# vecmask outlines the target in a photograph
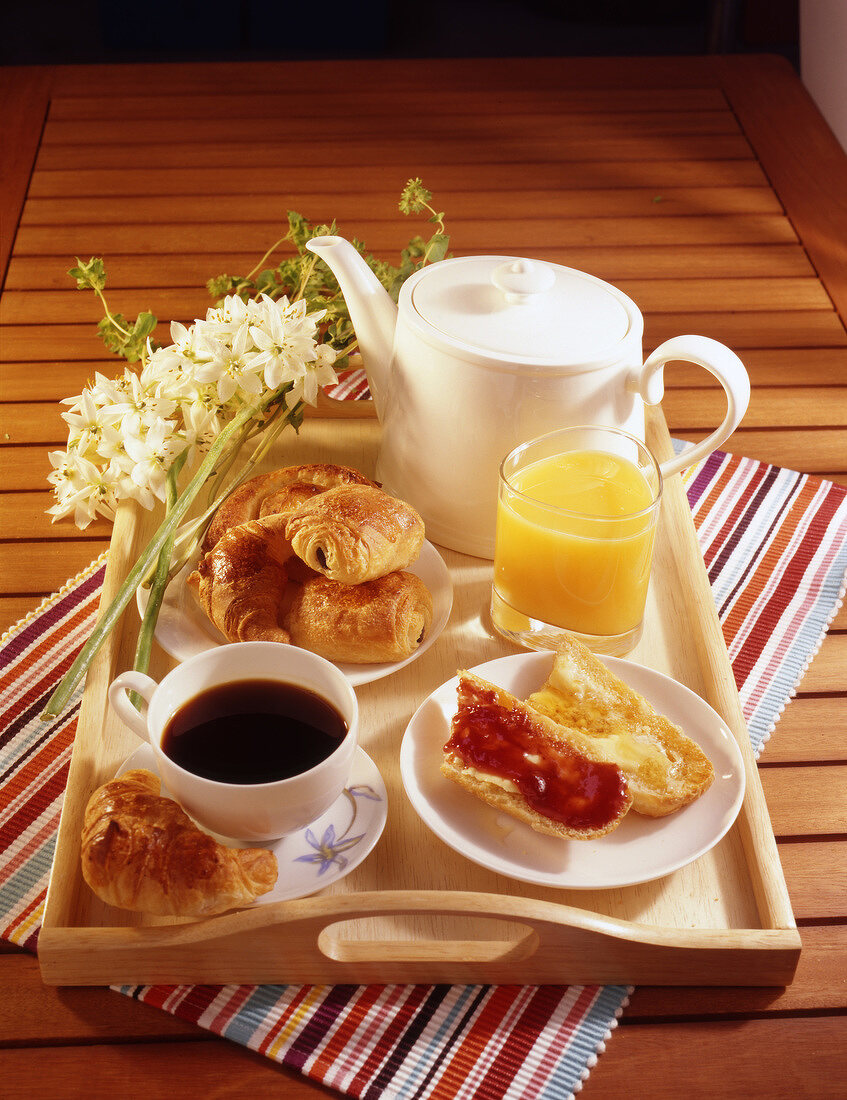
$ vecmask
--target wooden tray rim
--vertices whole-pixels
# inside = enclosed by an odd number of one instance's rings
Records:
[[[719,697],[708,700],[730,726],[742,751],[746,780],[744,803],[731,831],[738,831],[761,919],[759,927],[720,929],[665,927],[634,922],[561,903],[507,895],[435,890],[400,890],[311,897],[260,906],[197,922],[160,927],[74,927],[56,919],[60,876],[52,874],[39,941],[39,957],[43,980],[49,984],[102,984],[177,980],[151,977],[162,970],[158,959],[170,958],[182,981],[210,981],[258,981],[255,965],[235,974],[226,958],[217,965],[207,951],[212,945],[260,937],[301,927],[319,935],[333,924],[364,917],[415,912],[474,915],[515,921],[531,927],[536,943],[561,952],[579,945],[588,962],[572,961],[567,974],[550,972],[544,980],[665,984],[784,985],[792,979],[802,945],[793,916],[757,768],[737,691],[720,690],[720,677],[710,677]],[[521,962],[532,985],[535,968],[511,943],[508,963],[491,955],[474,959],[473,943],[461,944],[467,958],[445,959],[435,943],[418,951],[424,959],[410,957],[408,943],[376,960],[331,958],[316,945],[299,966],[288,959],[268,967],[266,981],[332,982],[337,981],[514,981]],[[103,591],[105,595],[117,589],[128,568],[128,547],[135,547],[139,509],[122,506],[115,521]],[[117,629],[104,645],[89,673],[79,720],[80,729],[105,698],[120,634]],[[673,546],[697,537],[679,477],[666,484],[666,494],[677,497],[665,520],[673,523]],[[714,670],[728,659],[716,611],[701,620],[701,661]],[[661,410],[648,412],[648,427],[654,452],[662,460],[674,453]],[[692,598],[708,596],[703,606],[714,608],[705,567],[692,580]],[[632,949],[604,965],[599,951],[613,941]],[[353,411],[324,400],[318,414],[353,419]],[[63,843],[68,805],[63,806],[53,872],[67,846]],[[82,763],[75,743],[68,785]],[[195,976],[186,976],[180,959],[195,958]],[[733,974],[716,971],[716,962],[729,956]],[[370,403],[358,402],[360,419],[374,416]],[[663,961],[668,951],[681,957],[669,966]],[[188,947],[203,949],[193,957]],[[83,955],[88,969],[79,967]]]

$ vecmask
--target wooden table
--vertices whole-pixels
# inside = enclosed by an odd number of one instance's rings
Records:
[[[12,624],[107,547],[111,527],[99,521],[84,531],[48,522],[47,451],[65,445],[58,400],[78,393],[94,371],[115,369],[93,332],[100,315],[93,295],[78,293],[65,273],[76,257],[105,256],[114,309],[188,321],[206,312],[205,279],[224,270],[247,270],[282,233],[289,208],[316,220],[337,218],[344,235],[362,237],[376,253],[393,259],[415,228],[395,211],[406,178],[420,175],[448,217],[454,253],[501,252],[546,258],[608,278],[638,301],[646,315],[645,352],[678,332],[706,333],[734,347],[746,362],[754,388],[749,413],[726,449],[847,483],[847,160],[789,66],[778,58],[733,56],[674,59],[483,60],[7,69],[1,71],[4,175],[0,214],[2,413],[0,626]],[[619,1028],[586,1085],[585,1097],[839,1096],[847,1036],[847,752],[843,733],[847,670],[847,613],[842,609],[764,755],[760,771],[804,948],[795,980],[788,989],[638,988]],[[35,959],[6,946],[0,954],[0,1077],[5,1095],[72,1096],[112,1097],[130,1081],[143,1083],[146,1095],[329,1095],[328,1091],[234,1045],[107,990],[44,988]],[[672,434],[696,440],[721,418],[722,397],[701,372],[680,365],[668,373],[665,411]]]

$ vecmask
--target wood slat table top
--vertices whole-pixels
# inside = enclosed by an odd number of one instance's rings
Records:
[[[65,273],[76,255],[105,255],[116,308],[189,321],[209,304],[203,286],[212,274],[251,265],[282,232],[291,207],[314,219],[338,217],[343,231],[390,257],[407,242],[411,225],[395,209],[405,179],[420,175],[446,211],[454,252],[513,251],[578,267],[618,284],[644,306],[646,350],[678,332],[704,332],[739,349],[754,385],[749,414],[726,449],[847,482],[847,159],[789,66],[777,57],[703,58],[338,62],[55,67],[1,70],[4,181],[0,198],[0,462],[0,627],[7,628],[107,547],[110,525],[98,521],[85,532],[48,523],[47,452],[65,442],[57,403],[111,364],[94,335],[95,302],[75,291]],[[843,720],[847,681],[847,613],[842,608],[761,760],[761,776],[804,949],[794,983],[787,990],[639,988],[584,1090],[585,1097],[835,1096],[847,1046],[847,751]],[[131,1077],[150,1097],[198,1094],[315,1097],[332,1093],[234,1045],[107,990],[45,988],[35,960],[7,946],[0,951],[0,1077],[5,1095],[58,1096],[114,1096]],[[665,410],[672,434],[697,440],[719,418],[720,394],[692,367],[668,371]]]

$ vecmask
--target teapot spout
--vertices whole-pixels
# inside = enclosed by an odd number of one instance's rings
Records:
[[[356,249],[344,238],[333,234],[312,238],[305,246],[326,263],[336,277],[347,304],[356,334],[377,416],[381,419],[386,397],[397,316],[397,306]]]

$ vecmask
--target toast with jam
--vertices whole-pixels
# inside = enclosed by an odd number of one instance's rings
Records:
[[[590,839],[602,836],[617,828],[633,802],[623,772],[592,749],[573,742],[570,731],[502,689],[469,672],[459,672],[458,709],[451,722],[451,736],[443,748],[441,770],[444,775],[491,806],[524,822],[536,831],[563,838]]]
[[[658,713],[648,701],[612,673],[591,651],[575,638],[568,636],[558,649],[550,675],[541,689],[528,697],[527,704],[536,711],[571,731],[570,735],[581,748],[617,765],[625,775],[632,798],[632,810],[643,815],[661,817],[673,813],[692,802],[708,789],[714,778],[714,767],[700,747],[669,719]]]

